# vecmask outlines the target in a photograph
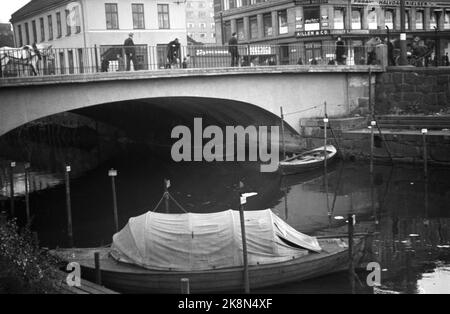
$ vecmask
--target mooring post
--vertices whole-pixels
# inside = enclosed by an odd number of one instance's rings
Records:
[[[189,279],[187,278],[181,278],[180,283],[181,281],[181,294],[190,294],[190,286]]]
[[[25,194],[26,212],[26,217],[27,225],[29,226],[31,221],[30,214],[29,192],[29,173],[30,163],[26,163],[25,166]]]
[[[428,164],[427,158],[428,160],[427,148],[427,144],[426,137],[428,130],[425,128],[421,130],[423,141],[423,153],[424,171],[424,175],[426,179],[428,176],[428,169],[427,162]]]
[[[164,188],[165,194],[164,192],[165,202],[165,209],[166,213],[169,213],[170,211],[169,205],[170,207],[169,200],[169,194],[168,189],[170,186],[170,180],[166,179],[164,179]]]
[[[115,228],[115,229],[116,234],[119,230],[118,216],[117,199],[116,192],[115,177],[118,175],[117,170],[113,169],[108,170],[108,174],[111,178],[112,189],[113,199],[113,209]]]
[[[376,121],[372,119],[371,124],[369,127],[370,131],[370,172],[372,175],[373,171],[374,153],[374,128],[376,125]]]
[[[95,252],[94,254],[95,270],[95,276],[96,284],[101,285],[102,281],[101,275],[100,256],[99,252]]]
[[[354,214],[348,214],[347,220],[348,224],[348,248],[349,256],[350,268],[352,271],[353,255],[353,243],[354,223]]]
[[[248,257],[247,246],[245,228],[244,206],[245,202],[246,202],[245,198],[242,194],[240,190],[239,192],[240,206],[240,214],[241,234],[243,250],[244,273],[244,285],[245,293],[248,294],[250,293],[249,280]]]
[[[283,107],[280,107],[281,119],[281,134],[282,144],[283,160],[286,159],[285,139],[284,128],[284,120]]]
[[[14,169],[16,166],[16,162],[11,162],[10,165],[10,213],[11,217],[14,217],[15,215],[15,211],[14,192]]]
[[[70,178],[71,166],[66,166],[65,172],[65,176],[66,196],[66,200],[67,220],[67,231],[69,243],[69,247],[73,247],[73,240],[72,219],[71,205],[70,184]]]

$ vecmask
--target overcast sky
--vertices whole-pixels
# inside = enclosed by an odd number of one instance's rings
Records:
[[[12,13],[13,13],[19,9],[27,3],[31,1],[29,0],[0,0],[0,23],[8,23],[11,17]]]

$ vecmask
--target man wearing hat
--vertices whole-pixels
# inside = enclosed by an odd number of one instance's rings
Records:
[[[133,33],[129,33],[129,37],[125,40],[124,44],[124,48],[126,57],[126,71],[130,71],[130,60],[131,62],[132,60],[134,69],[136,70],[137,64],[135,50],[135,45],[133,41]]]
[[[228,44],[229,45],[228,50],[231,55],[231,67],[238,66],[239,60],[238,45],[237,34],[234,32],[231,37]]]

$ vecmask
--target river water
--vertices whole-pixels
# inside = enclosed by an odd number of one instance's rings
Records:
[[[366,272],[360,270],[354,287],[345,272],[311,280],[255,291],[265,293],[450,293],[450,168],[429,168],[428,180],[424,178],[422,166],[405,165],[375,165],[372,177],[367,163],[336,161],[328,167],[326,178],[323,170],[297,175],[283,177],[275,173],[260,173],[257,163],[230,162],[212,163],[201,162],[175,163],[153,148],[136,145],[119,145],[117,139],[101,142],[95,141],[88,145],[64,144],[27,138],[26,143],[3,139],[0,154],[0,207],[9,210],[9,162],[15,159],[14,182],[16,197],[16,212],[20,221],[24,222],[24,160],[31,160],[30,176],[32,227],[38,232],[41,245],[52,248],[67,246],[64,175],[63,170],[69,159],[73,170],[71,174],[71,190],[74,242],[77,247],[89,247],[110,244],[114,229],[111,181],[107,174],[110,167],[118,170],[116,181],[120,227],[124,226],[129,218],[151,210],[165,211],[164,206],[155,208],[163,193],[164,178],[171,180],[170,192],[187,212],[214,212],[238,207],[238,185],[242,181],[245,190],[259,193],[249,199],[245,209],[250,210],[269,208],[299,231],[313,235],[324,229],[343,226],[348,213],[355,213],[357,223],[371,224],[378,233],[373,240],[371,258],[381,266],[381,286],[374,289],[366,285]],[[171,202],[169,212],[182,212],[180,208]]]

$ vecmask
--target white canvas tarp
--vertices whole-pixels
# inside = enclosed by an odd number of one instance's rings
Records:
[[[241,230],[239,211],[229,210],[221,212],[206,214],[189,213],[185,214],[168,214],[149,212],[137,217],[131,218],[126,226],[119,232],[113,236],[112,256],[119,261],[138,265],[149,269],[186,271],[243,266]],[[271,209],[245,212],[245,224],[249,265],[264,264],[285,261],[305,255],[312,251],[319,252],[321,249],[316,239],[303,234],[295,230],[274,214]]]

